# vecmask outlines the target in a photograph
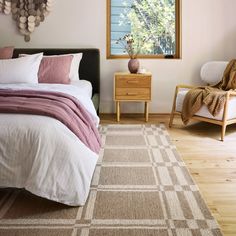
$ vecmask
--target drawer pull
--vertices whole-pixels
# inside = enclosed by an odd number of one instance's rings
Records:
[[[140,81],[135,80],[131,80],[126,82],[129,84],[136,84]]]
[[[135,93],[131,93],[129,92],[125,94],[128,96],[135,96],[139,94]]]

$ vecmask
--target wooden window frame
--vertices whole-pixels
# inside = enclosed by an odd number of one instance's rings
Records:
[[[171,56],[171,57],[164,55],[159,54],[155,55],[154,54],[150,55],[146,55],[140,54],[139,53],[138,58],[143,59],[181,59],[182,45],[182,33],[181,29],[182,19],[181,8],[182,10],[181,4],[181,0],[176,0],[175,9],[176,22],[175,20],[176,27],[175,41],[176,43],[176,51],[175,55]],[[127,55],[112,55],[111,52],[111,0],[107,0],[107,19],[106,46],[106,55],[107,59],[126,59],[130,57]]]

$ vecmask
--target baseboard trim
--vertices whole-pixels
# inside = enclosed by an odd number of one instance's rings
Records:
[[[149,113],[149,116],[170,116],[170,113]],[[122,113],[122,115],[129,116],[138,116],[142,115],[142,116],[145,114],[141,113]],[[116,115],[116,113],[99,113],[99,115],[104,116]]]

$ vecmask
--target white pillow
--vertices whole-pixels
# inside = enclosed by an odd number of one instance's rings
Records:
[[[77,53],[73,54],[65,54],[59,55],[43,56],[46,57],[56,57],[72,55],[73,57],[71,64],[69,76],[69,79],[72,81],[78,81],[79,79],[79,68],[80,62],[82,58],[82,53]],[[27,56],[30,54],[20,54],[19,57]]]
[[[8,84],[13,83],[27,83],[38,84],[38,74],[40,63],[42,59],[43,55],[43,53],[38,53],[40,54],[35,54],[30,56],[19,58],[14,59],[0,60],[0,83]]]
[[[227,61],[209,61],[202,66],[201,71],[201,77],[202,81],[203,81],[211,85],[214,85],[221,81],[221,80],[223,76],[224,71],[228,63]]]
[[[70,80],[72,81],[76,81],[80,79],[79,76],[79,70],[80,62],[82,58],[82,53],[78,53],[74,54],[69,54],[72,55],[73,55],[73,59],[71,65],[69,76]]]

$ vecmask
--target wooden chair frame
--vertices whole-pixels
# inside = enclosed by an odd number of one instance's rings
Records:
[[[200,116],[194,115],[191,119],[195,120],[202,121],[219,125],[222,127],[221,132],[221,141],[224,141],[225,134],[227,125],[229,125],[235,123],[236,123],[236,118],[227,120],[228,108],[229,101],[232,96],[236,96],[236,92],[232,91],[227,91],[226,96],[226,101],[224,107],[222,120],[217,120]],[[173,104],[170,118],[169,125],[170,129],[172,127],[175,114],[176,115],[181,115],[181,112],[176,111],[176,100],[179,89],[185,88],[190,89],[194,88],[197,86],[179,85],[177,86],[176,86]]]

